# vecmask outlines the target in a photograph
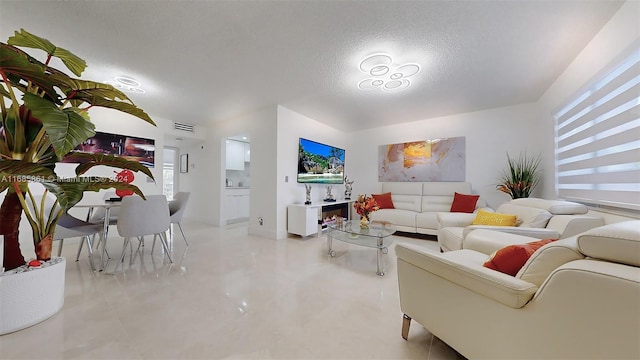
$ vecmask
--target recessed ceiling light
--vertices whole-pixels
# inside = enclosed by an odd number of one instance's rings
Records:
[[[361,80],[358,84],[359,89],[367,91],[376,89],[380,89],[389,93],[398,92],[406,89],[412,84],[407,78],[413,76],[418,73],[421,69],[420,65],[413,63],[398,64],[394,63],[392,58],[389,54],[381,53],[377,53],[366,57],[361,61],[359,67],[361,71],[372,77]]]

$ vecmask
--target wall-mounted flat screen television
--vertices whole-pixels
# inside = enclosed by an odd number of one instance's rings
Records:
[[[340,148],[316,142],[302,138],[299,139],[298,160],[298,166],[297,183],[341,184],[344,182],[345,150]]]

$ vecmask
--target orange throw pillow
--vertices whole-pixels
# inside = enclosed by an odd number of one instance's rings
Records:
[[[395,209],[392,199],[391,193],[389,191],[388,193],[380,194],[372,194],[372,196],[375,200],[380,209]]]
[[[478,195],[472,195],[462,194],[455,192],[454,197],[450,211],[450,212],[454,212],[473,213],[475,209],[478,200],[480,196]]]
[[[489,258],[483,265],[485,267],[513,276],[515,276],[533,253],[541,247],[549,243],[559,239],[544,239],[538,241],[517,245],[511,245],[496,251]]]

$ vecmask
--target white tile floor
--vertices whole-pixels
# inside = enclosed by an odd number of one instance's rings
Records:
[[[217,228],[187,222],[184,227],[191,244],[187,249],[178,232],[173,245],[174,264],[170,265],[157,246],[152,257],[150,238],[141,259],[138,253],[132,264],[127,255],[123,271],[113,275],[91,272],[86,254],[79,263],[74,262],[77,243],[68,240],[62,253],[67,259],[65,305],[59,313],[42,323],[27,329],[0,337],[0,359],[84,358],[90,359],[458,359],[462,357],[414,321],[407,342],[400,335],[402,321],[397,286],[396,259],[393,245],[386,256],[386,276],[376,276],[376,250],[334,241],[335,259],[326,256],[326,238],[318,238],[274,240],[247,235],[246,223]],[[436,241],[396,236],[394,241],[417,243],[437,252]],[[110,238],[109,245],[113,257],[118,256],[122,242],[119,238]]]

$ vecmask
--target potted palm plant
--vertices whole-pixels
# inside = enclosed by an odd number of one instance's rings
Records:
[[[507,152],[507,160],[508,168],[503,173],[501,177],[501,183],[497,185],[497,189],[510,195],[512,199],[523,198],[529,197],[531,193],[540,181],[540,175],[539,170],[541,159],[541,155],[530,157],[525,152],[520,154],[517,158],[511,158]]]
[[[69,71],[79,77],[86,67],[86,62],[72,53],[22,29],[9,38],[7,43],[0,43],[0,88],[2,117],[0,127],[0,192],[6,192],[0,208],[0,235],[4,235],[4,267],[9,270],[26,264],[18,243],[18,233],[21,216],[24,211],[31,227],[37,258],[43,260],[51,258],[51,243],[56,224],[61,215],[80,201],[85,191],[95,191],[112,188],[132,191],[143,196],[139,188],[117,179],[103,177],[83,176],[92,167],[102,165],[142,172],[153,179],[150,170],[139,163],[110,155],[71,153],[76,146],[95,135],[94,125],[89,119],[88,110],[95,106],[110,108],[130,114],[154,126],[153,120],[133,103],[124,93],[107,84],[75,78],[51,66],[50,61],[54,58],[60,59]],[[39,183],[50,193],[55,195],[57,211],[49,213],[43,211],[44,204],[36,202],[29,186],[33,183]],[[83,160],[77,167],[75,177],[61,178],[54,171],[55,164],[70,154]],[[30,48],[44,51],[47,56],[44,62],[39,61],[19,48]]]

